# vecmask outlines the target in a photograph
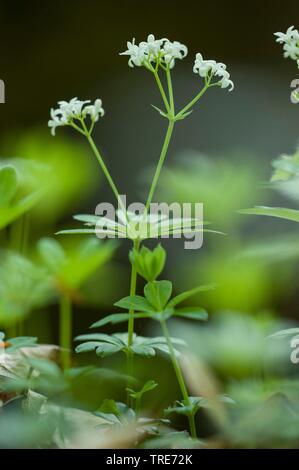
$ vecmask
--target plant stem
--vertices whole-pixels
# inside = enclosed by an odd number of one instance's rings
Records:
[[[183,398],[185,406],[190,406],[190,402],[188,393],[182,373],[179,364],[177,360],[168,329],[165,319],[160,321],[162,331],[167,342],[171,359],[173,366],[177,379]],[[190,431],[191,437],[196,439],[197,437],[194,416],[191,412],[188,416]]]
[[[150,189],[146,204],[146,211],[148,211],[154,195],[160,175],[165,159],[174,127],[174,121],[170,120],[169,122],[167,131],[163,145],[158,163],[156,169],[155,173]]]
[[[68,369],[71,365],[72,338],[72,309],[71,302],[70,298],[66,295],[62,295],[60,298],[59,328],[60,341],[59,342],[61,350],[60,355],[62,369],[64,370]]]
[[[157,84],[162,98],[167,111],[168,112],[170,111],[170,107],[165,93],[164,89],[157,71],[155,70],[154,69],[153,73]]]
[[[130,317],[128,323],[128,344],[129,348],[131,346],[133,342],[134,326],[134,310],[130,309],[129,311]],[[135,268],[132,264],[131,274],[130,289],[130,296],[132,296],[136,294],[136,289],[137,273]],[[134,249],[139,250],[140,243],[137,239],[134,242]]]
[[[127,343],[128,347],[127,360],[127,371],[129,377],[133,375],[133,360],[134,352],[129,348],[133,345],[134,331],[134,310],[130,308],[129,313],[130,317],[128,323],[128,338]],[[131,267],[130,294],[131,297],[136,294],[137,271],[133,265]],[[134,240],[134,249],[139,250],[140,242],[139,240]],[[131,400],[128,393],[127,398],[128,406]]]
[[[174,102],[173,90],[172,86],[171,73],[169,67],[166,70],[167,83],[168,87],[169,99],[170,105],[170,109],[172,116],[173,118],[175,113]]]
[[[175,117],[177,118],[183,115],[201,98],[210,86],[210,84],[211,83],[207,82],[203,89],[182,109]]]
[[[114,182],[113,178],[112,178],[108,169],[99,151],[84,122],[83,120],[82,123],[85,133],[85,135],[96,157],[105,176],[117,200],[125,214],[126,214],[126,209],[120,197],[120,195],[115,183]]]

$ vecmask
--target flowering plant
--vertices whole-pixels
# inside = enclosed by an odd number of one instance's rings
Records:
[[[129,257],[132,266],[130,288],[130,295],[116,303],[118,307],[126,309],[128,313],[117,313],[102,319],[92,326],[101,327],[109,322],[113,324],[128,321],[128,334],[107,336],[102,334],[81,335],[78,339],[87,341],[76,348],[78,352],[95,350],[100,357],[123,351],[127,357],[129,375],[133,374],[133,354],[152,356],[157,348],[166,352],[170,355],[182,394],[184,406],[191,411],[187,412],[192,438],[196,437],[194,413],[177,357],[167,326],[167,321],[172,315],[202,320],[208,316],[202,308],[183,310],[175,308],[178,304],[194,294],[212,286],[196,288],[170,300],[172,285],[170,281],[156,281],[163,268],[166,256],[165,251],[161,246],[153,251],[144,248],[140,249],[143,240],[148,238],[148,228],[151,227],[151,236],[156,237],[179,233],[186,228],[190,231],[203,231],[203,224],[192,218],[171,220],[148,213],[150,208],[167,153],[175,122],[184,119],[192,112],[192,108],[202,97],[209,88],[218,87],[232,91],[234,86],[225,64],[210,60],[205,60],[200,52],[196,54],[193,68],[193,72],[204,80],[204,85],[196,95],[180,110],[176,111],[172,79],[172,73],[177,61],[182,60],[187,56],[188,50],[186,46],[177,41],[171,41],[166,38],[157,39],[151,33],[146,40],[137,44],[134,39],[127,43],[127,50],[119,54],[128,57],[128,65],[133,68],[142,67],[153,75],[164,105],[164,109],[155,107],[159,114],[168,120],[168,127],[154,176],[150,187],[143,214],[138,216],[126,210],[118,189],[92,136],[93,129],[98,120],[105,115],[101,99],[96,99],[94,104],[74,98],[69,101],[59,101],[57,109],[51,109],[51,118],[48,123],[53,136],[58,127],[69,126],[86,137],[95,155],[120,207],[118,211],[118,223],[107,218],[88,215],[75,216],[76,219],[87,224],[89,228],[65,230],[60,233],[102,233],[132,239],[133,247]],[[139,339],[134,332],[134,321],[139,318],[150,318],[159,320],[165,339]],[[137,273],[148,281],[144,289],[144,297],[136,296],[136,287]],[[165,77],[166,89],[163,84],[162,73]],[[133,397],[128,394],[128,405]]]

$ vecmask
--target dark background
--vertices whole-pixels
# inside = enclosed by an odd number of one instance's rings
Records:
[[[213,90],[196,110],[192,118],[178,127],[171,151],[188,147],[211,153],[235,149],[244,149],[270,159],[282,152],[292,151],[298,138],[298,109],[289,102],[290,82],[297,76],[293,61],[283,59],[280,45],[274,45],[274,31],[284,31],[290,25],[295,23],[298,16],[298,1],[264,1],[237,2],[230,1],[138,2],[133,0],[129,2],[79,1],[51,1],[1,2],[0,55],[0,76],[6,84],[6,104],[0,107],[0,139],[13,129],[23,129],[39,124],[46,126],[49,110],[60,99],[102,97],[107,116],[96,130],[101,136],[101,146],[114,170],[118,185],[126,169],[130,183],[159,151],[165,124],[148,104],[153,103],[159,105],[160,100],[150,77],[141,69],[128,69],[126,57],[120,57],[118,53],[126,49],[126,41],[135,36],[137,41],[144,40],[149,33],[178,40],[188,45],[189,53],[187,60],[178,64],[174,80],[178,101],[185,102],[198,88],[198,79],[192,72],[194,54],[200,50],[206,58],[213,58],[226,63],[236,86],[233,94]],[[130,157],[125,159],[124,148]]]

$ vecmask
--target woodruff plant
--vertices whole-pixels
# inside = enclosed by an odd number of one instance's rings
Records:
[[[277,37],[276,41],[283,45],[284,57],[289,58],[296,61],[299,70],[299,31],[292,26],[290,26],[285,33],[278,32],[273,34]],[[299,102],[299,93],[297,89],[292,93],[292,97],[295,103]],[[298,81],[297,84],[298,86]]]
[[[194,415],[197,410],[193,406],[194,401],[188,394],[178,360],[179,352],[174,348],[174,344],[182,345],[182,341],[170,337],[167,320],[173,316],[204,320],[208,317],[202,308],[183,309],[178,307],[180,303],[200,291],[213,288],[214,286],[201,286],[172,298],[172,285],[170,281],[157,279],[164,267],[166,254],[163,248],[159,245],[152,251],[141,245],[145,237],[136,233],[126,236],[132,240],[133,248],[129,256],[131,268],[130,295],[118,301],[115,305],[128,311],[110,315],[95,323],[92,327],[100,327],[109,323],[129,322],[127,334],[118,334],[108,335],[99,333],[79,336],[78,341],[86,341],[77,347],[77,352],[95,350],[98,355],[102,357],[122,351],[127,355],[128,371],[132,375],[133,359],[134,354],[152,357],[158,351],[162,351],[170,356],[183,398],[182,406],[188,416],[191,436],[196,437]],[[216,87],[233,90],[234,85],[224,64],[211,60],[205,60],[200,53],[196,53],[193,72],[204,80],[204,85],[196,95],[180,110],[176,111],[172,80],[172,72],[177,60],[183,60],[187,55],[187,47],[177,41],[171,41],[166,38],[156,39],[151,33],[146,41],[136,44],[135,39],[127,44],[127,50],[119,55],[129,56],[128,63],[130,67],[142,67],[153,76],[163,102],[164,110],[154,106],[161,116],[169,122],[159,158],[146,201],[144,214],[138,219],[139,224],[157,224],[157,235],[179,234],[186,224],[191,231],[204,231],[195,219],[170,221],[147,214],[151,205],[165,159],[173,131],[176,122],[184,119],[192,112],[192,108],[202,97],[209,88]],[[118,215],[123,224],[112,223],[103,217],[97,217],[93,215],[78,216],[74,217],[89,226],[107,227],[103,232],[107,234],[124,235],[124,226],[129,229],[132,220],[136,221],[136,215],[126,211],[118,189],[104,161],[103,156],[93,140],[92,133],[95,125],[104,114],[101,99],[96,99],[94,104],[74,98],[69,101],[59,101],[57,109],[51,109],[51,118],[48,123],[54,136],[57,127],[70,126],[86,138],[94,153],[121,209]],[[134,332],[134,320],[141,318],[148,318],[159,321],[163,334],[163,338],[145,338],[136,336]],[[144,290],[144,296],[136,296],[136,282],[138,274],[147,281]],[[61,233],[96,233],[95,228],[68,230]],[[128,402],[135,396],[129,389],[128,394]]]

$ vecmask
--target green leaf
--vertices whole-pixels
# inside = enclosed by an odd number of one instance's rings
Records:
[[[292,221],[299,222],[299,210],[290,209],[286,208],[275,207],[257,206],[251,209],[247,209],[239,210],[238,212],[242,214],[259,215],[269,216],[288,220]]]
[[[155,354],[155,349],[147,345],[143,344],[137,345],[139,344],[133,344],[131,347],[132,350],[135,354],[147,357],[154,357],[156,353]]]
[[[42,195],[44,194],[43,190],[39,190],[34,192],[23,198],[14,204],[8,207],[0,205],[0,230],[11,223],[23,214],[33,208],[33,206],[37,204],[40,200]]]
[[[37,248],[44,262],[51,271],[55,273],[59,271],[61,267],[66,261],[66,255],[63,249],[57,240],[49,238],[41,238],[37,244]]]
[[[174,413],[179,414],[187,415],[188,416],[197,414],[195,413],[200,409],[202,397],[189,397],[189,404],[187,404],[183,401],[176,401],[174,405],[169,407],[165,410],[166,415]]]
[[[160,115],[166,118],[168,118],[168,117],[167,113],[164,112],[159,108],[154,105],[151,105]]]
[[[299,328],[291,328],[283,330],[282,330],[275,333],[269,336],[269,338],[286,338],[290,336],[291,337],[299,335]]]
[[[122,345],[116,345],[108,343],[101,343],[96,349],[96,355],[102,358],[112,355],[121,351],[125,347]]]
[[[209,320],[208,319],[208,314],[203,308],[199,307],[192,307],[188,308],[189,307],[180,309],[174,311],[173,315],[177,317],[179,317],[196,320],[203,321]]]
[[[106,414],[112,414],[116,416],[120,416],[120,412],[115,401],[111,399],[105,399],[101,405],[98,411],[99,411]]]
[[[58,365],[55,363],[49,360],[45,359],[36,359],[28,358],[27,360],[31,366],[38,370],[41,374],[54,378],[59,378],[61,375],[61,371]]]
[[[12,352],[20,348],[25,347],[30,347],[37,346],[37,342],[38,338],[36,337],[25,337],[19,336],[21,337],[12,338],[8,341],[10,345],[7,349],[7,352]],[[1,342],[1,337],[0,340]]]
[[[17,174],[15,170],[12,166],[7,166],[0,169],[0,206],[5,206],[9,204],[12,200],[16,194],[18,187]]]
[[[94,341],[105,342],[117,345],[123,345],[124,343],[113,335],[110,335],[98,333],[93,333],[89,334],[86,334],[75,337],[75,341]]]
[[[166,257],[166,253],[160,244],[153,250],[151,250],[144,246],[139,250],[134,249],[130,252],[129,257],[131,263],[135,268],[138,274],[149,282],[153,281],[159,276],[163,269],[165,264]]]
[[[104,326],[108,324],[115,324],[122,323],[128,321],[130,317],[130,313],[116,313],[107,316],[100,320],[92,324],[90,328],[95,328]],[[147,318],[152,316],[149,314],[145,314],[136,312],[134,313],[134,317],[135,319],[142,318]]]
[[[114,304],[115,306],[130,310],[130,309],[134,310],[148,313],[152,313],[153,309],[149,302],[143,297],[141,296],[135,295],[133,296],[128,296],[123,298],[119,301]]]
[[[139,391],[135,391],[129,388],[127,388],[128,391],[131,397],[135,399],[139,399],[140,400],[144,394],[155,389],[158,385],[154,380],[148,380]]]
[[[172,282],[165,280],[161,281],[155,281],[147,283],[144,289],[144,293],[147,300],[155,309],[159,312],[163,311],[168,301],[171,296],[172,290]]]
[[[175,116],[175,121],[182,120],[186,118],[188,116],[194,111],[192,110],[190,111],[189,111],[183,114]]]
[[[192,296],[197,294],[197,293],[215,289],[216,285],[217,284],[211,284],[209,285],[203,285],[182,293],[172,299],[171,300],[167,305],[167,307],[172,308],[191,297]]]
[[[61,230],[55,233],[56,235],[69,234],[95,234],[95,228],[91,229],[77,229]]]
[[[126,405],[120,402],[116,402],[110,399],[105,399],[100,408],[95,414],[104,418],[111,422],[113,424],[120,424],[118,423],[128,424],[134,422],[136,418],[136,415],[134,411]]]
[[[98,341],[89,341],[78,345],[75,349],[75,350],[77,353],[90,352],[95,350],[101,343]]]

